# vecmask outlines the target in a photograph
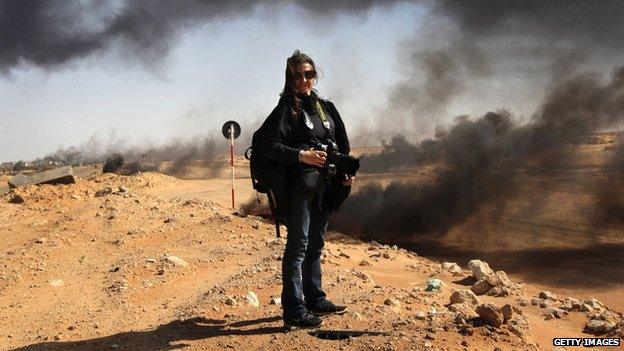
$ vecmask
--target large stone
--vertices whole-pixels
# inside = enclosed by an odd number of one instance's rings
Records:
[[[21,173],[8,180],[9,187],[14,188],[22,186],[37,184],[66,184],[75,183],[73,171],[71,166],[67,166],[33,174],[27,176]]]
[[[487,293],[493,288],[487,281],[488,280],[480,280],[473,284],[470,290],[477,295],[483,295]]]
[[[472,290],[457,290],[452,293],[450,297],[450,304],[464,303],[466,302],[476,306],[480,303],[477,297]]]
[[[595,319],[590,321],[586,324],[585,329],[586,331],[597,335],[604,334],[612,330],[615,326],[613,322]]]
[[[484,279],[488,281],[488,283],[492,286],[509,286],[511,285],[511,281],[508,277],[506,273],[503,271],[498,271],[493,274],[491,274],[487,275]]]
[[[471,270],[473,277],[479,280],[485,279],[488,276],[494,274],[493,270],[492,270],[486,262],[480,260],[474,259],[476,260],[471,260],[468,264],[468,268]]]
[[[501,326],[504,322],[504,317],[501,310],[495,305],[491,303],[485,303],[478,306],[476,310],[479,317],[487,323],[497,328]]]
[[[594,298],[592,298],[585,300],[584,303],[590,306],[595,309],[603,308],[604,306],[604,304],[600,301]]]

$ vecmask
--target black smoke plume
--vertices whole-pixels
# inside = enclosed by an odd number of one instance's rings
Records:
[[[378,113],[377,128],[372,128],[355,139],[366,145],[379,143],[370,135],[379,135],[387,140],[396,133],[403,133],[413,140],[433,135],[434,127],[447,117],[452,108],[458,114],[467,113],[455,104],[467,100],[486,101],[491,98],[496,104],[484,107],[489,109],[508,108],[510,104],[526,113],[535,110],[540,95],[546,94],[553,84],[585,70],[594,70],[621,64],[621,49],[624,45],[624,2],[612,0],[600,1],[579,0],[563,1],[464,0],[422,1],[425,11],[414,37],[403,44],[397,54],[403,79],[389,89],[386,106]]]
[[[156,146],[135,145],[131,146],[119,140],[110,141],[107,145],[94,136],[84,145],[76,147],[61,148],[41,159],[35,160],[34,164],[45,163],[51,163],[73,165],[81,165],[103,163],[110,160],[111,167],[125,174],[134,174],[138,172],[154,171],[177,176],[183,176],[187,173],[194,162],[201,162],[202,167],[208,166],[213,171],[208,175],[216,173],[222,166],[215,163],[215,159],[220,151],[217,139],[212,136],[198,137],[181,140],[174,140],[164,144]],[[162,163],[169,163],[163,166]]]
[[[585,74],[576,76],[555,86],[528,124],[519,124],[508,111],[489,112],[481,118],[473,120],[465,116],[459,117],[451,128],[444,132],[440,132],[437,138],[413,145],[397,139],[403,148],[414,154],[417,161],[441,161],[445,166],[433,183],[424,185],[405,183],[393,183],[385,188],[378,184],[367,185],[349,199],[335,218],[335,228],[344,232],[364,236],[407,241],[411,235],[442,235],[452,226],[463,221],[485,204],[496,204],[498,208],[503,208],[507,199],[515,192],[514,177],[525,168],[555,167],[565,163],[572,155],[572,144],[589,133],[611,127],[624,121],[624,65],[615,70],[608,82],[603,82],[597,74]],[[384,163],[389,158],[377,157],[368,160]],[[388,154],[398,161],[400,152],[392,151]],[[376,165],[364,167],[375,169]],[[362,158],[363,165],[368,159]],[[378,168],[388,167],[387,163]]]
[[[8,73],[14,68],[23,65],[31,65],[49,69],[57,67],[102,51],[119,48],[129,56],[148,62],[157,61],[165,55],[183,31],[212,21],[250,15],[261,7],[270,8],[293,3],[308,14],[326,16],[340,13],[355,14],[365,14],[371,7],[392,5],[395,1],[376,2],[372,1],[279,1],[221,0],[212,1],[192,0],[162,1],[154,0],[108,2],[95,0],[91,1],[70,2],[59,0],[31,0],[27,1],[3,0],[0,4],[0,73]]]

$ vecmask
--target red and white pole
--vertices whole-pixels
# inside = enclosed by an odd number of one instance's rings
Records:
[[[234,180],[234,126],[230,124],[230,153],[231,175],[231,193],[232,205],[232,209],[235,210],[235,201]]]

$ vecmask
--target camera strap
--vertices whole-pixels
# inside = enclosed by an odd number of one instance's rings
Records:
[[[311,121],[309,114],[304,110],[306,109],[302,109],[304,116],[304,120],[305,124],[308,128],[312,130],[314,127],[312,120]]]
[[[315,108],[319,117],[322,122],[325,129],[330,130],[331,126],[328,118],[319,101],[317,99],[315,102]]]

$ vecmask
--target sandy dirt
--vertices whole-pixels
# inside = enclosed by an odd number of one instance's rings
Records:
[[[324,255],[324,286],[331,300],[350,306],[346,315],[325,317],[322,329],[368,330],[388,333],[382,336],[363,336],[342,340],[325,340],[309,335],[306,330],[283,332],[280,306],[270,302],[281,294],[280,265],[285,240],[276,238],[273,224],[261,217],[232,215],[228,168],[207,171],[198,165],[184,180],[152,172],[125,176],[98,173],[91,167],[76,170],[77,184],[31,186],[17,189],[0,200],[0,350],[219,350],[223,349],[262,350],[307,349],[380,350],[552,350],[553,337],[590,337],[583,331],[590,318],[613,321],[613,333],[623,332],[624,288],[622,232],[612,229],[600,232],[600,241],[588,229],[588,219],[577,215],[589,196],[578,183],[592,173],[591,168],[563,172],[555,181],[540,212],[528,214],[524,210],[531,199],[521,195],[493,220],[493,209],[483,209],[467,221],[453,228],[443,242],[425,244],[417,238],[398,247],[366,242],[330,231]],[[477,304],[492,303],[499,307],[510,304],[514,315],[498,328],[479,319],[457,318],[474,312],[476,305],[467,304],[470,310],[464,314],[451,311],[450,296],[454,291],[470,289],[475,280],[466,263],[473,258],[486,260],[494,270],[504,270],[510,277],[501,296],[479,295]],[[422,180],[430,176],[430,169],[359,175],[353,191],[369,181]],[[237,205],[255,199],[244,158],[238,157],[235,178]],[[595,297],[605,305],[582,311],[572,307],[556,319],[544,315],[549,307],[563,307],[567,296],[584,301]],[[446,283],[440,291],[424,291],[428,279],[437,278]],[[590,161],[600,154],[599,147],[582,150]],[[442,261],[458,262],[462,270],[443,268]],[[540,179],[529,180],[526,190],[531,193]],[[551,291],[556,297],[538,298],[542,291]],[[18,194],[23,203],[10,203]],[[475,245],[475,238],[483,238],[481,245]],[[225,157],[215,164],[225,164]]]

